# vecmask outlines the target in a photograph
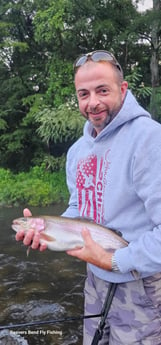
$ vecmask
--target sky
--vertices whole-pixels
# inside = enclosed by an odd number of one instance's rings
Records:
[[[148,9],[152,8],[153,0],[140,0],[138,4],[138,7],[139,11],[144,11]]]

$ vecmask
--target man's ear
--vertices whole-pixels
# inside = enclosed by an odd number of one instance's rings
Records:
[[[122,101],[123,100],[124,100],[128,86],[128,82],[127,81],[123,81],[121,85]]]

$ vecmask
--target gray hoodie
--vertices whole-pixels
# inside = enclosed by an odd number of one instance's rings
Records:
[[[129,242],[128,247],[119,249],[115,252],[115,257],[120,273],[109,272],[92,265],[90,267],[94,274],[102,279],[113,282],[122,282],[129,281],[134,279],[131,273],[132,269],[138,271],[141,277],[149,276],[161,271],[161,125],[153,120],[148,112],[143,109],[138,103],[129,89],[121,109],[112,122],[103,129],[98,136],[94,138],[92,134],[93,129],[92,124],[87,121],[85,125],[83,135],[69,150],[67,157],[67,182],[70,193],[69,207],[63,215],[70,217],[87,217],[112,229],[120,231],[124,239]]]

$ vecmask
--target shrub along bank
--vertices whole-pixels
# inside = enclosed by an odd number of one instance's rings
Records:
[[[23,172],[15,174],[8,170],[1,168],[0,171],[0,206],[16,206],[21,205],[38,206],[44,206],[49,205],[55,203],[63,202],[67,203],[68,198],[69,196],[66,184],[65,171],[61,170],[57,172],[51,172],[45,169],[45,165],[42,164],[42,166],[36,166],[31,168],[29,172]]]

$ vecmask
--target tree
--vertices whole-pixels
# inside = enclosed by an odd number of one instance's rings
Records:
[[[153,0],[153,4],[152,21],[151,40],[152,55],[151,56],[151,66],[150,64],[151,70],[151,75],[152,87],[154,88],[159,86],[160,85],[159,80],[159,53],[161,46],[161,0]]]
[[[135,26],[135,30],[138,32],[140,40],[137,43],[145,47],[143,51],[150,55],[149,64],[152,90],[151,99],[150,109],[153,115],[156,120],[161,120],[161,100],[160,77],[160,69],[159,60],[161,49],[161,0],[153,0],[153,6],[152,10],[148,10],[142,13],[137,19]]]
[[[147,104],[149,99],[146,93],[148,89],[143,86],[143,80],[146,86],[150,86],[150,58],[151,46],[144,37],[150,37],[152,28],[150,18],[151,12],[145,17],[138,13],[136,7],[131,0],[59,0],[12,0],[8,1],[2,0],[0,6],[0,76],[1,80],[0,97],[0,165],[17,170],[23,170],[43,160],[44,155],[48,149],[46,143],[42,142],[43,137],[38,135],[38,129],[41,130],[41,121],[37,121],[35,115],[42,112],[45,120],[45,111],[50,115],[55,114],[55,129],[60,124],[61,133],[57,131],[62,137],[62,143],[55,142],[52,136],[49,141],[53,152],[57,154],[66,150],[66,141],[68,134],[70,137],[70,126],[63,131],[62,123],[59,123],[60,108],[63,104],[61,112],[65,111],[62,118],[66,116],[66,104],[74,97],[73,72],[73,61],[79,54],[96,49],[106,49],[114,53],[123,67],[125,74],[130,77],[131,85],[135,85],[139,99]],[[138,68],[136,74],[132,73],[134,67]],[[58,153],[59,143],[62,147]],[[141,97],[146,95],[146,99]]]
[[[34,41],[32,20],[35,12],[33,1],[13,1],[7,2],[3,1],[0,8],[1,12],[0,15],[3,21],[3,26],[5,30],[1,39],[0,53],[1,61],[1,77],[2,79],[0,93],[1,104],[0,111],[0,164],[5,167],[9,167],[15,170],[20,169],[26,169],[29,165],[35,155],[39,155],[42,144],[39,138],[35,138],[35,129],[36,125],[32,123],[27,127],[22,123],[28,109],[22,100],[35,92],[34,87],[38,84],[40,90],[44,92],[43,67],[45,56],[42,48]]]
[[[151,65],[150,63],[151,71],[152,89],[151,106],[151,110],[153,114],[154,118],[158,119],[156,120],[161,120],[161,89],[160,85],[159,68],[159,60],[161,48],[161,0],[153,0],[153,9],[155,17],[155,20],[153,20],[152,35],[152,48]]]
[[[60,2],[48,0],[37,12],[34,19],[36,39],[48,45],[50,53],[62,60],[72,61],[79,54],[96,49],[112,49],[121,60],[120,62],[125,66],[125,62],[127,62],[127,55],[124,49],[124,41],[128,42],[130,46],[131,42],[132,32],[131,26],[138,14],[136,9],[131,0],[114,0],[82,0],[81,2],[78,0],[61,0]],[[133,39],[133,49],[135,44]]]

